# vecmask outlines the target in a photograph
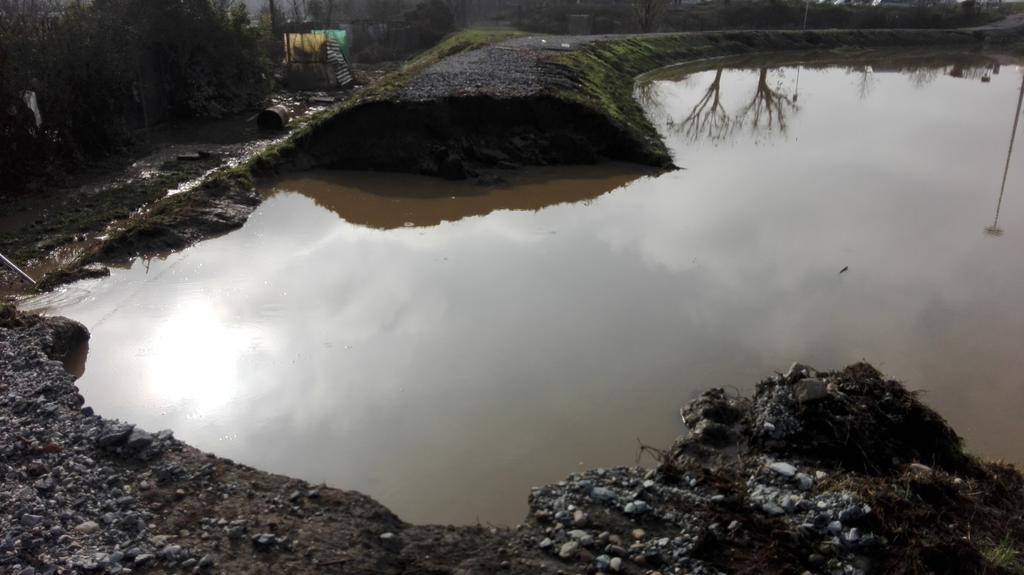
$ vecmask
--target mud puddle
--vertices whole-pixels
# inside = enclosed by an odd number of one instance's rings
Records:
[[[682,430],[675,408],[709,387],[747,385],[792,359],[815,365],[842,365],[867,359],[916,388],[965,435],[971,451],[1021,462],[1024,357],[1018,352],[1024,331],[1024,210],[1014,197],[1024,179],[1024,160],[1006,155],[1024,74],[1016,65],[987,63],[955,69],[956,61],[892,65],[881,61],[839,65],[758,62],[657,78],[642,89],[649,110],[685,170],[653,176],[624,172],[621,166],[564,169],[480,187],[388,174],[314,174],[277,183],[243,229],[162,259],[138,262],[106,279],[78,283],[33,304],[84,322],[94,332],[81,389],[96,411],[153,429],[170,428],[190,443],[247,464],[370,494],[410,522],[517,523],[525,512],[528,489],[580,469],[633,463],[638,442],[665,446]]]

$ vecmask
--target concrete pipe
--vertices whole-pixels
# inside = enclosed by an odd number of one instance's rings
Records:
[[[281,105],[270,107],[260,112],[257,117],[257,123],[259,128],[265,130],[282,130],[286,128],[290,119],[288,111]]]

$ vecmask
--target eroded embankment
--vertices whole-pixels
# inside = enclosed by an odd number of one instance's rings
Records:
[[[461,179],[481,168],[594,162],[604,159],[631,161],[665,168],[672,165],[671,155],[633,97],[634,77],[647,71],[688,60],[756,52],[938,46],[977,48],[1018,40],[1017,31],[998,29],[971,31],[892,30],[888,31],[724,32],[615,37],[587,37],[519,38],[446,59],[398,85],[367,97],[311,126],[281,150],[280,167],[331,167],[404,171]]]
[[[409,526],[369,497],[260,471],[199,451],[175,439],[170,431],[154,433],[92,413],[60,361],[89,336],[83,327],[68,320],[20,315],[0,307],[0,522],[0,571],[15,573],[281,573],[407,573],[512,574],[579,573],[902,573],[1015,574],[1022,568],[1017,554],[1024,550],[1024,478],[1012,467],[980,461],[962,451],[960,438],[940,417],[903,388],[864,363],[831,373],[797,365],[758,384],[752,399],[712,389],[681,410],[692,433],[661,454],[656,469],[629,467],[585,471],[529,493],[530,513],[517,528]]]
[[[635,146],[635,142],[609,122],[603,114],[549,94],[518,98],[504,98],[483,94],[448,96],[437,100],[372,102],[357,107],[344,114],[343,120],[326,122],[298,143],[302,166],[420,173],[455,179],[470,177],[478,167],[514,168],[519,165],[590,164],[607,157],[664,167],[668,165],[664,158],[649,155],[647,148]]]

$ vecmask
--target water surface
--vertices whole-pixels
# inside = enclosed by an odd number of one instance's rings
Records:
[[[1016,64],[980,56],[944,54],[894,60],[874,56],[833,64],[812,57],[712,62],[656,74],[638,92],[683,170],[653,176],[622,165],[504,173],[505,181],[482,186],[387,174],[317,173],[274,183],[268,199],[241,230],[162,259],[149,260],[35,303],[85,322],[94,334],[81,389],[97,411],[155,429],[168,427],[198,447],[262,468],[369,493],[410,521],[516,523],[524,516],[529,486],[557,480],[576,468],[634,463],[638,442],[666,446],[682,429],[676,408],[711,385],[749,389],[757,380],[797,359],[827,369],[866,358],[918,390],[965,435],[971,450],[1024,463],[1024,419],[1024,312],[1024,160],[1010,160],[999,220],[993,224],[1023,72]]]

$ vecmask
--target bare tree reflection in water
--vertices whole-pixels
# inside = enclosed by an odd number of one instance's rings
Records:
[[[700,98],[683,119],[677,122],[670,116],[666,122],[669,129],[681,134],[691,141],[702,141],[721,142],[745,125],[749,125],[751,132],[785,132],[787,115],[798,110],[797,103],[799,84],[798,78],[793,96],[782,90],[782,80],[773,88],[769,82],[769,68],[760,68],[756,88],[750,101],[733,115],[725,107],[721,93],[724,68],[719,67]],[[637,94],[642,98],[656,98],[655,94],[641,89]]]
[[[737,114],[736,120],[738,125],[749,124],[752,132],[765,131],[771,132],[777,128],[783,134],[786,130],[786,118],[789,113],[797,111],[798,107],[794,98],[783,92],[781,80],[774,88],[768,84],[768,68],[761,68],[756,89],[751,101]]]
[[[800,78],[803,68],[813,70],[837,66],[823,56],[810,56],[784,63],[765,66],[744,61],[732,64],[717,64],[709,83],[698,93],[700,97],[685,116],[674,115],[665,108],[663,101],[665,95],[659,92],[658,85],[666,83],[664,79],[639,83],[635,93],[642,106],[670,131],[681,135],[691,142],[707,141],[718,143],[735,136],[748,127],[751,133],[757,135],[786,134],[792,114],[799,112]],[[915,88],[924,88],[943,76],[988,82],[999,70],[999,65],[985,56],[960,56],[964,60],[949,64],[949,56],[897,58],[893,60],[862,58],[852,58],[842,63],[847,73],[855,77],[855,85],[860,99],[865,100],[872,94],[882,75],[892,73],[903,74]],[[750,100],[734,109],[722,94],[723,77],[737,71],[744,72],[757,70],[756,88]],[[695,73],[687,73],[681,76],[668,76],[672,82],[689,84],[695,80],[707,81],[708,76]],[[786,86],[786,71],[796,69],[795,81]]]
[[[798,66],[797,71],[793,101],[795,104],[798,100],[799,96],[800,77],[802,69],[802,66]]]
[[[858,66],[847,70],[860,75],[857,80],[858,95],[860,100],[866,100],[871,93],[877,81],[873,67],[869,65]]]
[[[1004,196],[1007,177],[1013,150],[1015,138],[1021,113],[1022,102],[1024,102],[1024,75],[1022,75],[1022,82],[1015,113],[1012,131],[999,194],[993,224],[985,229],[986,233],[997,238],[1002,235],[1003,231],[998,225],[999,216],[1001,208],[1001,204]]]
[[[914,87],[923,88],[934,82],[942,73],[944,69],[933,67],[921,66],[910,69],[907,73],[911,83]]]
[[[678,125],[681,132],[692,141],[700,140],[706,138],[712,141],[721,141],[728,135],[732,121],[721,102],[721,83],[723,70],[720,66],[716,71],[714,78],[702,97],[691,110],[685,119]]]

